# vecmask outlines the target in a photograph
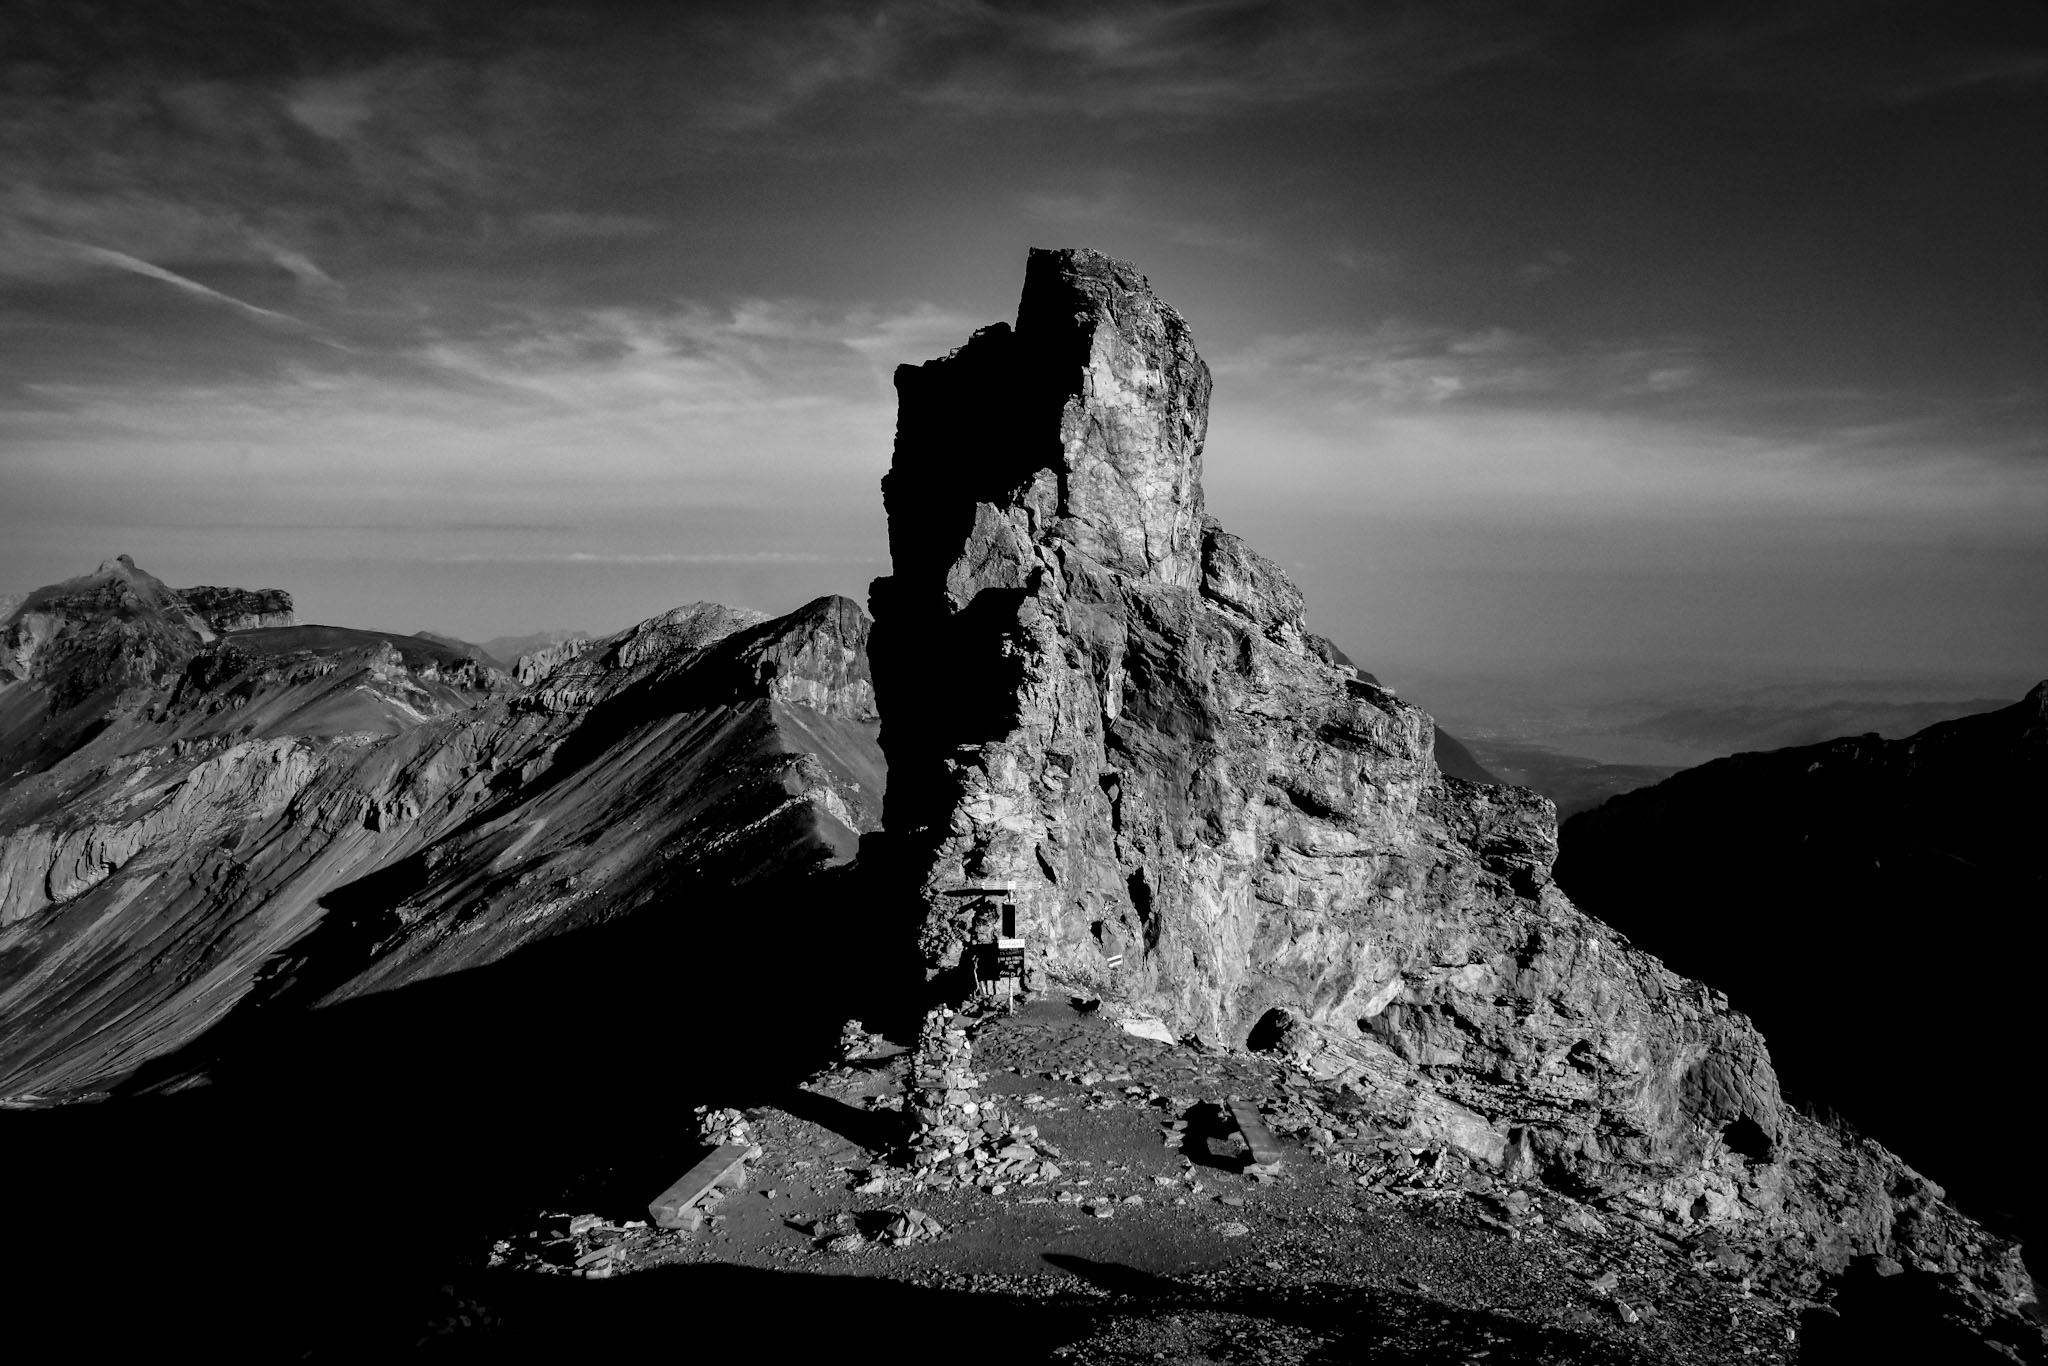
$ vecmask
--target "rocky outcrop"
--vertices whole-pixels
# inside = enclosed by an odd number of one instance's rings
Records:
[[[567,661],[580,657],[602,642],[585,637],[575,637],[520,656],[513,667],[513,676],[519,687],[531,687]]]
[[[2048,953],[2048,932],[2037,909],[2048,901],[2048,869],[2037,852],[2048,821],[2048,682],[2014,706],[1939,723],[1895,741],[1868,735],[1714,760],[1575,816],[1564,825],[1556,876],[1574,899],[1681,968],[1719,984],[1767,1030],[1788,1091],[1843,1114],[1911,1160],[1940,1175],[1966,1207],[2017,1219],[2032,1240],[2048,1236],[2048,1194],[1976,1159],[1974,1131],[1955,1120],[2035,1067],[2040,1014],[2030,995],[1993,986],[1976,962],[2031,963]],[[1871,1045],[1845,1049],[1845,1033]]]
[[[531,691],[526,704],[552,713],[565,714],[583,710],[616,690],[620,683],[652,661],[689,658],[742,629],[766,620],[765,613],[702,602],[678,607],[601,641],[570,642],[521,658],[515,678]]]
[[[20,921],[51,905],[73,901],[120,871],[146,851],[175,858],[196,848],[209,847],[244,827],[268,820],[304,791],[318,773],[322,762],[315,748],[299,740],[268,740],[230,746],[188,767],[177,766],[175,781],[159,788],[144,785],[152,764],[146,755],[127,767],[133,780],[107,806],[107,815],[81,821],[84,812],[70,811],[68,819],[49,825],[31,824],[0,835],[0,928]]]
[[[296,624],[293,601],[289,593],[278,589],[250,590],[229,587],[198,586],[179,590],[178,595],[206,624],[214,634],[261,628],[288,627]]]
[[[994,932],[962,887],[1012,882],[1032,980],[1122,1000],[1216,1046],[1240,1045],[1261,1023],[1293,1018],[1332,1040],[1356,1085],[1425,1141],[1449,1142],[1480,1162],[1630,1201],[1670,1226],[1786,1219],[1784,1151],[1817,1139],[1783,1104],[1762,1037],[1720,994],[1679,976],[1576,908],[1549,880],[1557,845],[1554,809],[1533,793],[1446,778],[1433,761],[1431,718],[1333,659],[1304,621],[1302,595],[1278,567],[1204,515],[1199,469],[1211,382],[1183,319],[1129,265],[1086,251],[1033,251],[1015,326],[985,327],[949,357],[898,370],[899,418],[893,464],[883,484],[894,574],[873,584],[874,671],[891,774],[886,823],[898,887],[920,908],[919,943],[930,973],[946,975]]]
[[[501,670],[457,650],[419,637],[324,626],[240,630],[203,648],[189,660],[173,687],[147,710],[151,739],[190,738],[205,735],[395,735],[435,719],[468,713],[489,697],[511,690],[511,681]]]
[[[1203,515],[1199,468],[1211,381],[1182,320],[1129,266],[1084,252],[1034,252],[1015,328],[986,328],[949,358],[898,371],[901,408],[895,461],[884,485],[896,574],[875,584],[876,666],[893,777],[889,821],[926,908],[921,943],[933,970],[957,964],[973,933],[950,887],[1012,879],[1036,966],[1047,976],[1126,996],[1186,1031],[1233,1045],[1275,1007],[1363,1031],[1412,1067],[1543,1086],[1556,1097],[1553,1161],[1675,1156],[1699,1127],[1778,1129],[1776,1082],[1748,1024],[1580,916],[1547,883],[1555,832],[1548,804],[1526,793],[1464,784],[1437,773],[1429,716],[1328,658],[1303,620],[1302,595],[1277,566]],[[1474,1140],[1497,1156],[1508,1135]]]
[[[65,704],[67,690],[79,694],[155,678],[211,638],[212,633],[179,595],[122,555],[101,563],[93,573],[37,590],[25,596],[10,614],[0,635],[0,683],[36,680],[49,685],[59,693],[56,705]]]
[[[50,766],[133,712],[144,697],[172,679],[215,634],[178,594],[122,555],[102,563],[93,573],[35,590],[24,597],[0,625],[0,785]]]

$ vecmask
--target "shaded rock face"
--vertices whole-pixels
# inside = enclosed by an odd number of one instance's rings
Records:
[[[1577,901],[1683,969],[1718,983],[1768,1031],[1788,1089],[1833,1108],[1943,1179],[1971,1209],[2017,1216],[2033,1241],[2048,1233],[2048,1194],[1964,1153],[1974,1142],[1955,1119],[2037,1069],[2043,1028],[2034,996],[1993,986],[1978,962],[2032,963],[2048,953],[2048,869],[2038,852],[2048,821],[2048,682],[2014,706],[1938,723],[1900,740],[1868,735],[1714,760],[1575,816],[1564,825],[1556,875]],[[1737,896],[1722,878],[1699,875],[1706,868],[1729,868],[1741,883]],[[1844,1048],[1845,1030],[1870,1046]]]
[[[215,634],[259,628],[285,627],[297,625],[291,594],[279,589],[251,590],[228,587],[198,586],[178,591],[179,595]]]
[[[446,675],[485,666],[427,641],[321,627],[253,629],[194,656],[187,672],[158,690],[115,753],[96,743],[0,795],[0,1097],[60,1097],[113,1086],[204,1035],[215,1052],[263,1035],[281,1007],[329,1003],[493,962],[531,942],[732,887],[845,866],[878,823],[885,784],[866,658],[868,619],[854,602],[825,597],[779,619],[697,603],[603,641],[573,679],[526,694],[453,692]]]
[[[174,591],[122,554],[101,564],[93,573],[39,589],[19,599],[0,618],[0,783],[47,767],[128,720],[224,632],[292,623],[290,596],[279,591],[205,587]]]
[[[875,668],[892,779],[886,825],[923,914],[919,941],[930,971],[946,971],[986,932],[950,888],[1013,879],[1034,969],[1051,979],[1129,998],[1182,1030],[1234,1045],[1274,1008],[1335,1028],[1384,1059],[1425,1123],[1458,1127],[1465,1147],[1498,1161],[1514,1128],[1528,1127],[1552,1164],[1596,1183],[1618,1163],[1674,1160],[1724,1129],[1775,1137],[1781,1124],[1776,1085],[1760,1038],[1713,994],[1676,976],[1577,912],[1549,883],[1555,816],[1534,794],[1447,779],[1433,762],[1431,718],[1345,666],[1304,625],[1302,595],[1277,566],[1203,515],[1199,468],[1211,381],[1182,320],[1129,266],[1089,252],[1033,252],[1015,329],[988,327],[948,358],[899,370],[900,417],[894,462],[884,485],[895,574],[874,584]],[[1525,1127],[1478,1118],[1487,1086],[1523,1088]]]
[[[138,695],[166,684],[215,633],[175,592],[122,555],[102,563],[93,573],[35,590],[24,597],[0,625],[0,781],[48,766],[107,727],[109,717],[134,703]]]

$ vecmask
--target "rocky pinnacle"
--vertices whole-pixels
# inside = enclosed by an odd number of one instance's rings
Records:
[[[959,887],[1013,881],[1034,977],[1126,1000],[1216,1044],[1239,1044],[1261,1019],[1295,1018],[1322,1032],[1357,1074],[1409,1092],[1415,1122],[1495,1161],[1525,1149],[1573,1166],[1674,1154],[1704,1132],[1730,1132],[1760,1151],[1778,1128],[1778,1090],[1760,1039],[1742,1017],[1576,912],[1548,880],[1556,829],[1550,804],[1525,791],[1466,784],[1436,772],[1429,716],[1328,659],[1302,618],[1302,596],[1279,568],[1203,515],[1199,469],[1211,382],[1185,322],[1131,266],[1085,250],[1032,252],[1016,326],[992,325],[946,358],[897,371],[900,413],[894,460],[884,485],[895,574],[873,585],[875,677],[891,774],[886,821],[902,894],[915,899],[927,971],[951,971],[994,930]],[[1487,1120],[1428,1076],[1538,1087],[1546,1099],[1525,1124]]]
[[[1031,986],[1100,996],[1213,1046],[1273,1048],[1322,1081],[1345,1087],[1409,1142],[1456,1149],[1514,1182],[1540,1180],[1587,1194],[1675,1234],[1727,1229],[1787,1264],[1838,1273],[1860,1254],[1965,1278],[1957,1312],[2014,1316],[2030,1292],[2017,1251],[1952,1210],[1940,1190],[1879,1146],[1816,1123],[1784,1104],[1762,1037],[1716,990],[1682,977],[1575,907],[1550,879],[1557,848],[1555,808],[1530,790],[1471,783],[1438,771],[1430,717],[1361,674],[1304,624],[1302,595],[1281,570],[1203,514],[1200,468],[1211,381],[1185,322],[1130,265],[1082,249],[1031,253],[1016,325],[985,327],[947,357],[896,371],[900,423],[885,492],[894,573],[873,583],[870,656],[889,774],[880,877],[912,921],[928,975],[964,992],[968,964],[998,933],[990,903],[967,889],[1011,883]]]

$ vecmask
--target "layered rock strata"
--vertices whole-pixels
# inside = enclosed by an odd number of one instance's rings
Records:
[[[883,782],[865,654],[867,619],[853,602],[827,597],[778,619],[700,604],[641,624],[562,666],[576,675],[511,696],[499,688],[428,715],[425,672],[474,664],[437,647],[374,636],[360,671],[359,646],[306,652],[307,627],[238,634],[236,662],[155,693],[134,747],[107,756],[97,741],[33,780],[0,792],[0,1039],[0,1096],[60,1097],[107,1086],[261,1001],[330,1002],[481,965],[545,936],[630,913],[685,888],[722,887],[849,861],[878,819]],[[378,716],[414,698],[410,723],[384,733],[359,727],[367,712],[335,713],[336,681],[344,698],[381,689]]]
[[[231,587],[196,586],[178,591],[180,597],[217,634],[254,629],[289,627],[297,624],[293,601],[289,593],[279,589],[249,590]]]
[[[1184,321],[1131,266],[1088,251],[1033,251],[1015,326],[991,325],[946,358],[898,369],[899,417],[893,464],[883,483],[894,572],[873,585],[873,663],[891,779],[885,820],[899,888],[918,907],[920,947],[931,975],[952,973],[995,935],[960,888],[1009,880],[1035,981],[1122,999],[1215,1046],[1239,1046],[1260,1022],[1292,1017],[1320,1033],[1328,1066],[1420,1141],[1448,1144],[1500,1170],[1630,1199],[1672,1226],[1789,1217],[1784,1156],[1812,1138],[1782,1103],[1763,1039],[1717,992],[1679,976],[1573,906],[1549,879],[1557,842],[1554,808],[1531,792],[1447,778],[1433,761],[1431,718],[1348,667],[1305,624],[1302,595],[1281,570],[1204,514],[1200,473],[1211,383]],[[1859,1235],[1818,1234],[1835,1263],[1888,1237],[1895,1224],[1873,1206]],[[1807,1239],[1811,1218],[1780,1230]]]

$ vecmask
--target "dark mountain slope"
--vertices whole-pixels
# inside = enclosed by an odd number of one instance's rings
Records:
[[[255,649],[219,661],[221,677],[187,675],[137,722],[155,742],[109,759],[81,751],[0,805],[0,926],[0,1093],[23,1103],[111,1086],[150,1060],[189,1045],[250,999],[313,1005],[475,966],[565,929],[629,914],[684,887],[714,888],[846,862],[877,819],[883,781],[865,661],[866,619],[852,603],[828,597],[775,621],[706,605],[680,609],[621,634],[518,695],[471,698],[452,716],[412,709],[413,723],[395,734],[336,728],[330,680],[351,677],[311,645],[333,645],[326,627],[240,633]],[[384,696],[393,718],[441,664],[479,668],[440,647],[370,635],[372,662],[338,696]]]
[[[2035,993],[2013,984],[2012,968],[2038,962],[2048,946],[2048,865],[2040,853],[2048,819],[2048,683],[2011,707],[1935,725],[1900,741],[1867,736],[1710,762],[1571,818],[1563,827],[1556,876],[1575,900],[1681,970],[1717,983],[1766,1030],[1788,1090],[1840,1111],[1946,1180],[1987,1214],[2019,1208],[2038,1226],[2044,1211],[2041,1198],[1964,1153],[1976,1128],[1962,1117],[2027,1089],[2048,1034]]]

